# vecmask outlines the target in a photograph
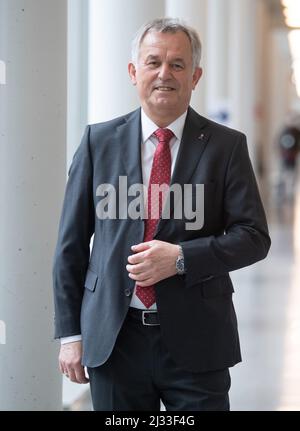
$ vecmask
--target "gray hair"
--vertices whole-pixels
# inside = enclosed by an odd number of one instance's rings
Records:
[[[154,31],[164,33],[175,33],[181,31],[185,33],[188,37],[190,41],[192,50],[192,54],[193,68],[194,69],[200,65],[201,53],[202,48],[200,39],[197,33],[194,29],[190,27],[183,21],[177,18],[160,18],[148,22],[141,27],[136,34],[132,42],[132,60],[134,64],[137,64],[138,60],[140,46],[144,38],[149,31]]]

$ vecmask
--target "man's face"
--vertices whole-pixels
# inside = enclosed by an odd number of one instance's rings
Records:
[[[189,104],[192,90],[194,89],[202,74],[202,68],[193,69],[192,62],[192,51],[190,41],[188,37],[185,33],[180,31],[175,33],[161,33],[153,31],[149,31],[144,38],[141,44],[140,48],[138,61],[136,65],[129,63],[129,73],[132,81],[137,87],[141,104],[147,115],[151,118],[168,118],[169,121],[173,121],[186,111]]]

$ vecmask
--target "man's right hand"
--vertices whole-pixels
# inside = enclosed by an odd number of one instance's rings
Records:
[[[64,374],[73,382],[83,384],[88,383],[89,379],[86,377],[84,368],[81,364],[82,354],[82,341],[75,341],[77,342],[72,342],[61,345],[60,349],[59,360],[59,365],[60,371]]]

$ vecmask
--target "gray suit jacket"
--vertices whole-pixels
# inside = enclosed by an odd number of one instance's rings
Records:
[[[204,226],[197,230],[186,230],[186,218],[174,219],[174,202],[171,206],[171,220],[160,219],[154,239],[182,245],[187,271],[185,276],[176,275],[160,282],[155,286],[162,336],[174,360],[183,368],[193,371],[203,371],[219,369],[233,365],[241,360],[236,318],[232,300],[233,287],[228,272],[250,265],[266,256],[270,246],[270,242],[265,215],[248,154],[245,135],[210,121],[189,108],[182,139],[171,183],[186,184],[204,184]],[[102,365],[109,357],[129,307],[134,284],[126,271],[127,257],[132,253],[130,247],[143,241],[144,221],[128,219],[98,219],[96,209],[100,199],[96,194],[97,187],[104,183],[111,183],[118,190],[119,176],[128,176],[128,186],[142,182],[141,159],[141,130],[140,109],[127,115],[108,122],[87,126],[82,142],[75,155],[69,173],[60,225],[54,265],[55,337],[63,337],[81,333],[83,338],[83,364],[92,367]],[[94,240],[90,255],[90,239],[94,233]]]

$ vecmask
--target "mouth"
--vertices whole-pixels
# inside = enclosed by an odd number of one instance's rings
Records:
[[[164,92],[168,92],[175,91],[175,88],[167,86],[160,86],[153,88],[157,91]]]

